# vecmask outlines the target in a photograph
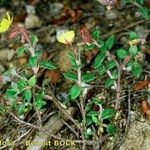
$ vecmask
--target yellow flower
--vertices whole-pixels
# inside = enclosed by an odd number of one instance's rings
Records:
[[[2,21],[0,23],[0,33],[5,32],[9,29],[9,28],[12,23],[13,19],[14,18],[10,17],[10,15],[8,11],[6,14],[6,17],[2,19]]]
[[[62,31],[58,31],[56,37],[58,41],[59,42],[65,44],[73,43],[71,42],[73,41],[75,36],[75,32],[72,30],[68,31],[64,30]]]
[[[129,44],[130,46],[139,44],[140,40],[141,39],[135,39],[130,41],[129,40]]]

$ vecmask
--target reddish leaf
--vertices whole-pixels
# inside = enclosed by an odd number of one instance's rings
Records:
[[[147,100],[142,100],[141,105],[141,109],[144,114],[147,115],[147,116],[150,120],[150,108],[148,103]]]
[[[135,85],[134,89],[135,91],[139,91],[139,90],[143,89],[148,86],[149,82],[150,84],[149,80],[143,80],[145,81],[141,81]]]
[[[39,0],[29,0],[29,1],[31,5],[35,5],[39,3],[41,1]]]
[[[57,83],[61,76],[59,72],[57,71],[46,71],[45,76],[45,77],[49,79],[52,84],[56,84]]]
[[[63,24],[67,21],[69,20],[67,19],[71,19],[68,21],[74,22],[72,23],[79,21],[79,20],[81,17],[83,13],[81,9],[77,8],[73,9],[67,6],[65,6],[62,10],[59,18],[52,18],[50,22],[51,24],[55,24],[59,25]]]
[[[27,57],[18,57],[17,60],[20,65],[27,64],[28,62],[28,61]]]
[[[27,14],[20,14],[16,16],[15,15],[14,20],[16,22],[24,22],[25,18],[26,18]]]
[[[83,11],[79,9],[76,9],[75,11],[75,15],[71,15],[72,18],[71,21],[72,22],[74,23],[79,21],[83,14]]]

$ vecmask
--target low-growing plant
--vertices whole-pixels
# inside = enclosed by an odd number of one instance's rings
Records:
[[[18,115],[22,115],[28,111],[29,111],[34,108],[39,110],[43,108],[43,107],[46,103],[43,99],[44,94],[45,96],[45,92],[44,83],[40,88],[36,88],[36,86],[38,82],[38,74],[39,70],[43,69],[52,70],[57,69],[57,67],[53,62],[41,59],[42,54],[42,50],[37,46],[38,40],[37,36],[33,34],[29,34],[27,30],[25,28],[17,26],[14,26],[11,31],[9,35],[9,38],[14,39],[19,36],[23,45],[22,46],[17,48],[16,51],[18,57],[22,56],[23,55],[27,55],[28,62],[23,66],[22,70],[18,69],[20,68],[14,68],[10,69],[3,74],[2,79],[4,82],[6,78],[10,78],[9,86],[6,90],[5,94],[5,98],[8,102],[8,104],[10,108],[16,111]]]
[[[109,135],[114,135],[116,129],[111,119],[113,119],[116,113],[115,109],[120,108],[120,102],[121,80],[121,75],[125,72],[131,72],[131,74],[137,78],[139,78],[142,72],[142,64],[138,58],[138,57],[142,52],[142,47],[144,43],[144,39],[140,39],[135,32],[129,32],[129,38],[128,49],[122,47],[115,49],[115,36],[113,35],[108,38],[109,39],[104,40],[101,38],[100,31],[97,30],[92,33],[92,36],[86,28],[81,28],[80,31],[81,36],[84,42],[84,45],[77,48],[75,48],[69,43],[71,47],[72,51],[67,54],[67,57],[71,60],[72,68],[67,72],[63,74],[65,78],[73,81],[75,83],[71,87],[69,93],[69,98],[70,102],[77,102],[81,112],[82,116],[82,124],[85,130],[85,136],[89,138],[93,133],[92,126],[93,124],[98,127],[98,133],[102,133],[104,129],[106,130]],[[93,81],[97,83],[96,79],[102,79],[105,89],[112,89],[116,94],[116,100],[115,108],[103,108],[102,101],[98,99],[93,98],[89,103],[85,101],[88,91],[92,86],[94,84],[91,84]],[[98,53],[94,58],[92,65],[93,70],[90,69],[86,72],[82,71],[85,65],[83,60],[81,56],[87,51],[91,51],[94,49],[98,49]],[[92,111],[92,105],[95,104],[99,107],[99,111]],[[108,125],[102,122],[108,119],[109,121]],[[80,105],[78,102],[79,99]]]

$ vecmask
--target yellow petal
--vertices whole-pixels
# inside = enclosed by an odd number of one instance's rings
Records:
[[[137,45],[140,41],[140,39],[135,39],[130,41],[129,42],[130,46],[135,45]]]
[[[68,31],[61,31],[57,33],[57,38],[58,42],[65,44],[73,43],[71,42],[73,41],[75,36],[75,32],[72,30]]]
[[[0,32],[4,32],[8,30],[11,24],[12,24],[13,18],[11,18],[9,12],[7,12],[6,15],[6,17],[2,19],[2,21],[0,23]]]

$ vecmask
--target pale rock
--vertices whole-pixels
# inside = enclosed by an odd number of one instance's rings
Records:
[[[139,12],[135,12],[134,16],[136,17],[134,18],[140,18],[141,16],[141,15]]]
[[[118,18],[118,14],[116,10],[106,10],[106,13],[105,14],[107,19],[110,20],[117,19]]]
[[[62,3],[56,2],[54,4],[53,2],[50,6],[50,11],[51,9],[50,13],[54,16],[55,16],[59,15],[61,10],[64,6]]]
[[[120,150],[149,150],[150,146],[150,121],[140,117],[140,118],[137,119],[139,120],[136,120],[131,123],[130,122],[130,126],[124,142],[123,143],[120,148]]]
[[[15,51],[12,49],[5,48],[5,49],[0,50],[0,54],[1,52],[0,57],[0,61],[8,61],[6,60],[10,61],[13,57],[15,55]]]
[[[33,14],[29,14],[25,19],[25,27],[28,29],[34,28],[38,28],[41,27],[42,23],[42,21],[39,17],[39,16]]]
[[[29,14],[35,14],[35,7],[31,5],[26,5],[26,12]]]

